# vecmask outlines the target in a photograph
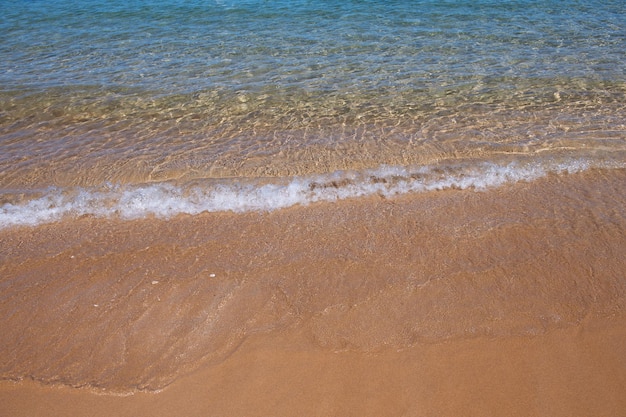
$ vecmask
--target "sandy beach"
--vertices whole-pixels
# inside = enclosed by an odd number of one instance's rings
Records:
[[[461,415],[554,416],[624,415],[626,408],[626,318],[624,311],[626,290],[624,170],[593,170],[572,175],[554,175],[532,182],[521,182],[486,191],[452,190],[403,195],[392,199],[372,197],[297,207],[266,213],[208,213],[162,220],[150,218],[132,221],[86,217],[32,228],[20,227],[0,230],[0,277],[3,332],[0,348],[0,416],[264,416],[271,415],[364,416],[457,416]]]
[[[300,335],[286,335],[280,338],[254,337],[246,341],[236,353],[218,365],[200,370],[182,378],[160,393],[140,393],[127,397],[107,396],[64,387],[46,387],[30,381],[18,383],[3,382],[0,386],[0,411],[6,416],[174,416],[283,416],[302,415],[325,416],[473,416],[496,415],[519,416],[582,416],[595,415],[622,416],[626,407],[624,397],[625,367],[623,348],[626,338],[623,314],[608,318],[590,318],[580,325],[535,337],[480,338],[417,346],[402,351],[386,350],[374,353],[342,352],[324,352],[310,349]]]
[[[268,416],[373,417],[626,417],[626,1],[450,1],[171,0],[45,1],[1,0],[0,5],[0,389],[0,417],[264,417]]]

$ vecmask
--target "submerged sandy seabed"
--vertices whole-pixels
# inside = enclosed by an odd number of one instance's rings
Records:
[[[389,199],[374,197],[297,207],[266,213],[216,213],[157,220],[115,221],[88,217],[44,226],[7,229],[0,232],[0,314],[3,318],[0,357],[0,415],[186,415],[456,415],[619,415],[626,410],[626,259],[626,170],[614,169],[550,176],[533,182],[508,185],[491,191],[453,190],[407,195]]]

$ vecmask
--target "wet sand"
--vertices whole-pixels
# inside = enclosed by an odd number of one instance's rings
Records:
[[[626,405],[626,315],[626,219],[625,170],[591,171],[514,184],[488,191],[452,190],[408,195],[387,199],[375,197],[298,207],[267,213],[215,213],[161,220],[116,221],[89,217],[32,228],[16,228],[0,231],[0,315],[3,319],[0,353],[0,415],[187,415],[451,415],[623,415]]]
[[[224,416],[281,416],[304,415],[331,416],[475,416],[496,415],[519,416],[622,416],[626,407],[624,388],[626,381],[624,346],[626,342],[625,316],[619,315],[609,318],[590,318],[580,325],[534,337],[478,338],[417,346],[401,351],[387,350],[373,354],[354,352],[329,352],[312,349],[297,335],[285,335],[276,338],[256,336],[246,341],[236,353],[219,365],[200,370],[179,380],[161,393],[140,393],[126,397],[101,395],[65,387],[48,387],[32,382],[0,383],[0,411],[6,416]]]

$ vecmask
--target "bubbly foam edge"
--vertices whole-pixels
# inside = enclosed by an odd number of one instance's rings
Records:
[[[111,185],[97,189],[77,188],[71,189],[51,188],[38,197],[19,203],[6,203],[0,207],[0,229],[15,226],[34,226],[57,221],[67,217],[77,217],[88,215],[99,217],[114,217],[129,220],[152,216],[159,218],[168,218],[180,214],[194,215],[204,212],[230,211],[237,213],[252,211],[269,211],[318,202],[329,202],[372,195],[387,197],[409,193],[449,189],[470,189],[483,190],[521,181],[532,181],[552,173],[572,173],[584,171],[591,168],[622,168],[625,164],[594,163],[581,158],[564,162],[523,164],[515,162],[504,164],[489,163],[411,168],[394,166],[384,166],[374,169],[357,172],[343,171],[308,177],[294,177],[282,183],[220,183],[206,187],[195,184],[187,187],[166,183],[127,186]]]

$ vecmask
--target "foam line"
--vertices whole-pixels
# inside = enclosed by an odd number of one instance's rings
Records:
[[[377,169],[354,172],[339,172],[323,175],[286,179],[281,183],[260,183],[226,182],[208,186],[194,185],[182,186],[169,183],[160,183],[144,185],[108,186],[98,189],[76,188],[71,189],[51,188],[38,197],[18,203],[6,203],[0,207],[0,228],[15,226],[34,226],[67,218],[88,215],[99,217],[115,217],[123,219],[135,219],[151,216],[167,218],[180,214],[196,214],[204,212],[230,211],[235,212],[268,211],[317,202],[328,202],[377,194],[386,197],[408,193],[456,188],[482,190],[520,181],[531,181],[551,173],[579,172],[598,165],[585,160],[572,160],[567,162],[522,164],[512,163],[499,165],[494,163],[466,164],[412,168],[384,166]]]

